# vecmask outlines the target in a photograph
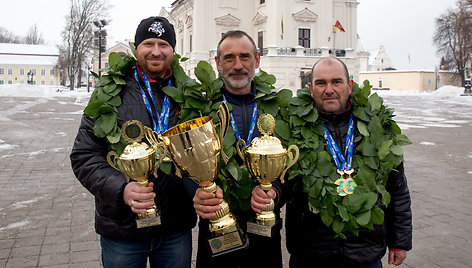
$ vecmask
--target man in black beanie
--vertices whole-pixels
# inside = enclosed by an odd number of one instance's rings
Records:
[[[148,176],[149,184],[145,187],[138,186],[136,182],[127,183],[123,174],[110,166],[106,158],[109,148],[109,144],[106,139],[96,137],[94,131],[95,119],[84,114],[70,157],[73,170],[77,178],[95,198],[95,228],[100,237],[102,252],[102,260],[104,268],[145,268],[148,260],[151,267],[191,268],[192,244],[191,229],[196,225],[196,217],[192,200],[187,194],[182,180],[172,173],[168,175],[159,170],[158,179],[152,175]],[[173,60],[176,39],[173,26],[164,17],[151,17],[141,21],[136,31],[135,40],[137,65],[124,69],[126,85],[119,94],[122,103],[117,108],[118,125],[120,129],[126,121],[137,120],[160,134],[178,123],[178,104],[161,90],[167,86],[177,86],[170,67]],[[145,214],[154,203],[158,206],[161,224],[138,228],[135,214]]]

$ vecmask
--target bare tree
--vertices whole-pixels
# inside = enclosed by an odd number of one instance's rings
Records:
[[[6,29],[2,27],[0,27],[0,43],[20,43],[21,39],[20,37],[14,34]]]
[[[445,67],[456,72],[458,77],[464,82],[466,71],[466,64],[471,60],[472,38],[472,0],[459,0],[457,4],[457,9],[449,9],[436,20],[436,31],[433,38],[433,41],[437,48],[438,55],[442,56]]]
[[[63,54],[60,58],[61,62],[60,65],[67,66],[66,71],[68,79],[69,77],[70,90],[74,90],[76,79],[79,86],[80,84],[82,65],[86,63],[88,55],[92,49],[93,41],[93,21],[98,18],[99,15],[103,16],[107,9],[105,5],[106,0],[70,0],[70,8],[69,13],[66,17],[66,26],[63,32],[64,44],[60,46],[60,50]]]
[[[34,25],[30,27],[28,32],[24,39],[24,43],[27,44],[44,44],[44,40],[41,33],[38,32],[37,26],[35,23]]]

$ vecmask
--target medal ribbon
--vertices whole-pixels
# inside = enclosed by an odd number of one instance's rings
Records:
[[[134,73],[135,78],[138,83],[143,100],[143,101],[148,112],[150,113],[153,125],[153,130],[159,134],[161,134],[168,129],[168,123],[170,107],[170,99],[166,94],[162,106],[161,113],[159,114],[156,108],[149,80],[145,73],[140,71],[142,75],[146,88],[156,112],[156,115],[158,122],[156,123],[154,118],[152,108],[151,110],[151,105],[145,93],[140,84],[138,74],[136,69]],[[167,87],[172,85],[170,78]]]
[[[250,125],[250,129],[248,135],[246,143],[248,146],[251,141],[252,141],[252,137],[254,132],[257,119],[257,104],[258,103],[254,102],[254,106],[252,116]],[[233,114],[234,113],[230,112],[230,116],[231,118],[230,122],[233,129],[235,133],[236,140],[242,139],[241,138],[241,136],[234,119]],[[226,104],[227,102],[227,101],[224,95],[223,96],[223,100]]]
[[[325,125],[325,130],[324,137],[327,141],[327,145],[330,153],[335,163],[338,170],[343,171],[348,171],[352,169],[353,146],[354,136],[354,123],[353,116],[351,115],[348,128],[345,145],[345,149],[346,159],[343,154],[337,145],[329,131]]]

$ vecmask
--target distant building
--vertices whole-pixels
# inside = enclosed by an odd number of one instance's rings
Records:
[[[113,52],[120,53],[128,54],[132,54],[131,50],[129,46],[129,45],[120,42],[118,43],[117,43],[113,46],[109,48],[104,52],[101,53],[101,68],[108,68],[109,66],[108,60],[109,58],[109,54]],[[92,71],[98,74],[99,67],[98,52],[96,52],[95,55],[92,60]],[[94,87],[95,83],[97,82],[95,78],[89,80],[90,86]]]
[[[57,66],[59,58],[59,53],[57,48],[53,46],[39,45],[22,44],[0,43],[0,84],[18,84],[51,85],[60,85],[59,75],[60,76]]]
[[[193,75],[193,71],[198,61],[203,60],[210,62],[216,68],[214,60],[217,45],[222,35],[229,30],[242,30],[248,33],[254,40],[261,53],[261,69],[276,76],[277,80],[276,86],[295,90],[301,87],[302,82],[305,78],[306,73],[310,71],[314,63],[323,57],[336,56],[346,63],[354,79],[358,80],[359,64],[357,58],[357,0],[241,0],[237,1],[231,0],[177,0],[172,3],[171,10],[162,9],[160,15],[166,17],[174,25],[177,37],[176,52],[190,60],[182,63],[182,67],[189,75]],[[340,29],[335,29],[334,25],[339,21]]]
[[[449,85],[460,87],[461,85],[459,80],[455,76],[454,72],[444,71],[439,71],[437,72],[429,70],[408,70],[404,71],[398,70],[394,70],[390,71],[379,71],[359,72],[359,83],[362,84],[365,80],[369,80],[374,90],[392,90],[423,91],[434,91],[442,86]]]
[[[391,62],[390,58],[387,53],[383,45],[380,46],[380,49],[376,50],[372,50],[368,51],[358,41],[358,48],[357,52],[359,60],[359,72],[373,71],[394,70],[395,69]]]

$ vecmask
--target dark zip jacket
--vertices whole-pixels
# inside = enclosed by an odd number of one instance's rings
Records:
[[[286,234],[287,248],[291,256],[290,264],[304,264],[308,267],[356,267],[360,265],[373,263],[379,260],[385,255],[387,247],[408,250],[412,249],[412,227],[411,202],[403,165],[403,163],[390,173],[386,187],[391,196],[391,200],[388,208],[382,207],[385,214],[384,223],[380,225],[375,225],[372,231],[361,227],[359,231],[359,237],[346,233],[348,239],[334,238],[335,233],[323,223],[320,216],[311,212],[308,207],[307,195],[303,191],[303,187],[300,182],[290,195],[286,210]],[[335,140],[339,148],[343,151],[352,109],[347,111],[338,115],[319,113],[319,115]],[[292,179],[291,184],[298,179]]]
[[[185,231],[191,230],[196,225],[196,214],[194,210],[192,200],[188,195],[183,185],[183,180],[173,174],[167,175],[159,171],[157,179],[150,175],[148,181],[154,183],[155,201],[160,211],[162,225],[158,226],[136,229],[136,215],[123,200],[123,191],[126,185],[125,177],[107,163],[106,156],[108,152],[108,142],[104,139],[98,138],[93,134],[94,120],[86,115],[83,115],[70,157],[73,171],[80,182],[95,198],[95,228],[97,233],[108,238],[140,241],[147,240],[160,235],[162,232]],[[152,129],[152,121],[151,116],[145,108],[138,84],[134,76],[134,68],[126,75],[126,86],[120,93],[122,103],[118,108],[118,124],[120,128],[127,120],[137,120]],[[172,75],[163,81],[151,82],[152,91],[157,110],[161,111],[164,95],[160,88],[167,85],[168,79],[172,79]],[[178,105],[172,101],[169,116],[169,128],[175,125],[178,120]],[[142,89],[146,91],[144,84],[140,79]]]

